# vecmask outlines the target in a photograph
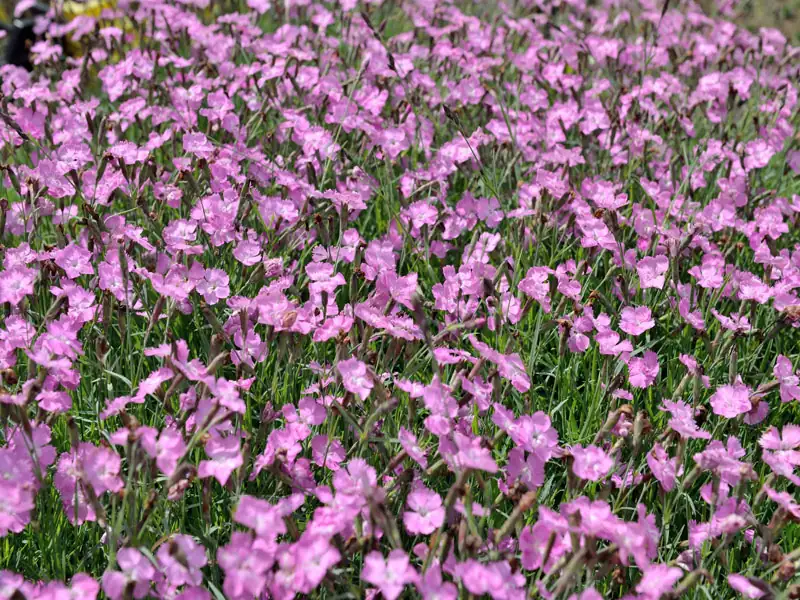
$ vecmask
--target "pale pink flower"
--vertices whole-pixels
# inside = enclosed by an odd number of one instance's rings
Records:
[[[715,414],[731,419],[736,417],[751,410],[752,406],[750,399],[750,388],[740,383],[733,385],[724,385],[717,389],[710,399],[710,403]]]
[[[669,261],[667,257],[663,255],[653,257],[646,257],[640,260],[636,266],[639,277],[640,287],[643,289],[651,288],[662,289],[665,283],[665,277],[669,267]]]
[[[599,481],[606,477],[614,466],[614,459],[609,456],[599,447],[592,445],[585,447],[578,445],[570,447],[569,451],[573,458],[572,470],[577,477],[591,481]]]
[[[622,310],[620,324],[619,326],[621,330],[633,336],[637,336],[654,327],[656,322],[652,319],[651,310],[645,306],[627,307]]]
[[[418,580],[418,575],[410,563],[407,555],[402,549],[394,549],[386,559],[377,551],[370,552],[365,558],[361,575],[364,580],[378,588],[387,600],[394,600],[399,597],[406,585],[414,583]]]
[[[374,383],[368,371],[367,365],[356,358],[351,358],[338,363],[337,368],[342,378],[342,383],[346,390],[357,396],[363,401],[368,398],[373,387]]]
[[[411,492],[407,499],[407,506],[409,510],[404,513],[403,520],[409,533],[427,535],[433,533],[444,521],[445,513],[441,497],[435,492],[423,487],[419,487]]]

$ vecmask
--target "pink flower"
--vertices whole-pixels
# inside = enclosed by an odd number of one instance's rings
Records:
[[[183,534],[175,534],[166,542],[159,547],[157,554],[159,565],[171,586],[176,587],[187,584],[200,585],[203,579],[201,568],[207,564],[205,549],[194,540],[191,536]]]
[[[258,536],[272,541],[287,530],[281,514],[279,508],[264,500],[258,499],[247,495],[243,495],[233,515],[233,521],[251,528]]]
[[[767,166],[775,151],[764,139],[757,139],[746,144],[746,155],[744,161],[744,166],[747,171]]]
[[[716,309],[712,308],[710,312],[717,318],[723,328],[735,332],[747,333],[752,329],[748,317],[737,313],[733,313],[729,316],[726,316],[718,312]]]
[[[456,600],[458,596],[458,591],[456,585],[450,582],[444,582],[442,576],[440,565],[436,564],[430,567],[423,575],[418,585],[424,600]]]
[[[411,459],[418,463],[423,468],[427,468],[428,465],[425,451],[418,445],[417,438],[415,435],[403,427],[400,427],[398,434],[398,438],[401,445]]]
[[[738,439],[731,435],[724,446],[720,440],[713,440],[708,444],[703,452],[695,454],[693,458],[699,467],[705,470],[711,471],[719,477],[725,483],[731,486],[735,486],[744,478],[751,479],[755,477],[752,466],[739,460],[746,453]]]
[[[436,493],[424,487],[419,487],[411,492],[407,499],[407,505],[410,510],[406,511],[402,517],[409,533],[428,535],[437,530],[444,520],[445,512],[441,497]]]
[[[394,549],[386,560],[377,550],[370,553],[365,557],[361,575],[364,580],[378,588],[387,600],[394,600],[400,596],[405,585],[415,583],[418,579],[418,575],[410,564],[407,554],[402,549]]]
[[[251,266],[261,262],[262,258],[261,252],[262,248],[260,243],[252,239],[244,239],[239,242],[233,251],[233,255],[242,265]]]
[[[627,307],[623,309],[621,314],[620,329],[626,333],[633,336],[637,336],[654,327],[655,323],[652,317],[650,309],[644,305],[637,307]]]
[[[800,519],[800,505],[795,500],[795,496],[788,492],[779,492],[765,484],[763,488],[769,498],[780,506],[785,511],[796,519]]]
[[[454,469],[459,470],[468,468],[493,473],[497,472],[498,468],[489,449],[483,447],[480,437],[472,438],[455,431],[453,435],[454,444],[444,437],[440,437],[440,451]]]
[[[121,141],[108,148],[108,153],[114,157],[122,160],[127,164],[132,165],[138,162],[143,162],[147,159],[148,151],[139,148],[135,143],[127,141]]]
[[[223,438],[214,435],[205,445],[205,450],[210,459],[201,461],[198,468],[198,477],[203,478],[213,476],[222,486],[226,484],[232,472],[243,464],[243,459],[240,450],[240,440],[236,435]]]
[[[390,160],[394,160],[398,157],[400,153],[408,149],[410,145],[403,130],[399,128],[392,128],[381,131],[377,138],[378,142],[386,153]]]
[[[775,474],[786,477],[796,485],[800,485],[800,478],[794,474],[794,470],[800,466],[800,426],[790,424],[783,427],[782,432],[771,426],[760,438],[759,443],[764,450],[763,455],[763,460],[772,470]]]
[[[492,362],[497,365],[500,375],[511,382],[512,386],[521,393],[527,392],[530,388],[531,383],[526,371],[525,366],[519,354],[515,353],[505,355],[495,350],[488,345],[478,340],[475,335],[469,335],[470,344],[480,353],[483,358]]]
[[[229,278],[226,272],[220,269],[206,269],[203,278],[197,285],[197,290],[204,298],[209,305],[213,305],[230,295]]]
[[[308,530],[292,548],[295,559],[298,565],[302,565],[303,582],[297,587],[302,594],[310,594],[323,580],[327,572],[341,560],[341,553],[334,547],[326,536],[317,535]]]
[[[142,438],[142,445],[146,452],[152,457],[156,459],[156,463],[159,469],[167,476],[171,476],[177,467],[179,461],[186,450],[186,445],[180,432],[175,429],[167,428],[162,431],[157,440],[154,435]]]
[[[123,548],[117,552],[117,563],[122,571],[105,571],[102,580],[103,591],[113,600],[121,600],[130,588],[132,596],[138,600],[146,596],[155,575],[155,567],[142,553],[133,548]]]
[[[110,448],[94,446],[88,443],[80,443],[77,453],[82,476],[92,487],[96,495],[101,495],[107,491],[117,492],[122,489],[123,483],[119,476],[121,461],[120,456]]]
[[[369,396],[374,383],[368,371],[367,365],[356,358],[351,358],[338,363],[337,368],[342,378],[342,383],[345,389],[351,393],[357,396],[364,402]]]
[[[646,460],[654,477],[658,480],[664,490],[667,492],[671,491],[674,487],[678,470],[678,461],[677,457],[670,458],[668,454],[660,444],[656,443],[651,451],[647,455]]]
[[[710,403],[715,414],[731,419],[750,411],[752,407],[750,399],[750,388],[740,383],[733,385],[724,385],[717,389],[710,399]]]
[[[183,136],[183,146],[185,151],[193,154],[200,158],[209,159],[214,152],[214,147],[205,135],[201,133],[196,133],[190,134],[188,133]]]
[[[549,313],[551,309],[549,276],[554,271],[547,267],[532,267],[527,271],[526,276],[519,284],[519,289],[524,293],[538,302],[546,313]]]
[[[683,571],[678,567],[671,567],[665,564],[652,564],[644,569],[644,575],[636,587],[642,598],[657,600],[670,591],[673,585],[679,581],[683,576]]]
[[[413,299],[417,291],[418,287],[417,283],[418,279],[417,273],[412,273],[406,276],[398,277],[394,272],[387,272],[384,276],[380,277],[378,281],[379,285],[387,285],[390,296],[393,300],[411,310],[413,309]]]
[[[56,251],[54,255],[55,263],[64,270],[70,279],[74,279],[83,274],[91,275],[95,273],[91,263],[92,254],[80,246],[73,243],[60,250]]]
[[[23,266],[16,266],[0,273],[0,303],[9,303],[15,306],[19,304],[25,296],[34,294],[34,286],[37,276],[37,271]]]
[[[773,371],[774,376],[779,380],[779,390],[781,401],[785,403],[794,400],[800,400],[800,378],[794,373],[792,365],[788,358],[782,355],[778,355]]]
[[[570,446],[570,453],[573,458],[572,471],[579,478],[591,481],[599,481],[607,476],[613,467],[615,463],[614,459],[610,457],[599,447],[592,445],[585,448],[580,445]]]
[[[459,578],[467,590],[476,596],[482,596],[489,593],[494,600],[509,600],[526,597],[524,589],[526,578],[521,572],[512,573],[510,564],[505,561],[483,564],[474,559],[455,565],[455,576]]]
[[[65,391],[47,390],[43,390],[36,397],[38,404],[41,409],[49,412],[58,413],[69,411],[72,406],[72,400],[69,394]]]
[[[517,480],[530,490],[540,487],[544,482],[545,471],[544,470],[545,462],[537,454],[529,454],[526,459],[524,450],[520,448],[513,448],[508,455],[508,464],[506,469],[509,480],[509,485]]]
[[[711,439],[711,434],[700,429],[696,423],[694,411],[691,406],[680,400],[676,401],[664,400],[661,410],[669,411],[672,416],[669,422],[669,427],[680,434],[682,438]]]
[[[629,353],[633,351],[633,347],[630,340],[624,340],[620,342],[620,335],[616,332],[610,329],[606,329],[598,332],[594,337],[598,344],[600,354],[605,355],[615,356]]]
[[[730,574],[727,579],[729,586],[747,598],[754,600],[765,596],[769,591],[769,586],[763,582],[759,580],[738,574]]]
[[[643,357],[639,357],[631,358],[628,363],[630,385],[637,388],[647,388],[654,382],[659,372],[660,368],[658,361],[658,357],[655,352],[649,350],[645,352]]]
[[[311,443],[313,462],[323,468],[327,468],[334,472],[339,470],[341,462],[343,462],[346,456],[345,449],[338,439],[329,440],[328,435],[319,435],[314,437]]]
[[[248,600],[260,595],[266,583],[266,572],[271,568],[274,561],[274,550],[264,543],[248,534],[241,532],[233,532],[230,542],[217,550],[217,562],[225,573],[223,588],[224,593],[233,600]]]
[[[665,282],[665,275],[669,268],[669,261],[667,257],[663,255],[653,257],[646,257],[640,260],[636,266],[639,277],[640,287],[643,289],[651,288],[662,289]]]
[[[12,532],[17,533],[22,532],[31,519],[31,512],[35,509],[34,494],[28,482],[0,481],[0,494],[2,498],[0,502],[0,536],[5,536]],[[25,469],[30,477],[34,474],[29,469]],[[11,476],[7,471],[3,476],[8,477]]]
[[[174,219],[163,229],[162,236],[165,243],[172,252],[185,251],[202,250],[192,244],[196,241],[197,233],[197,224],[193,222],[183,219]]]

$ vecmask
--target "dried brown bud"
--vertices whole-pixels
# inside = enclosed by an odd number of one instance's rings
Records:
[[[778,570],[778,575],[782,580],[787,581],[791,580],[794,577],[796,570],[792,561],[787,560],[782,562]]]
[[[768,551],[768,560],[773,563],[777,563],[783,560],[783,554],[780,548],[777,544],[771,544]]]
[[[18,377],[16,373],[13,369],[3,369],[2,372],[2,380],[5,385],[10,386],[15,386],[18,382]]]

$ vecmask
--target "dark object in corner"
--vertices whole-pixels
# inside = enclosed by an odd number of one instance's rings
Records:
[[[34,31],[35,17],[45,14],[48,8],[46,5],[37,3],[29,9],[22,18],[16,18],[10,23],[0,23],[0,29],[7,31],[2,56],[2,64],[9,64],[22,67],[28,70],[32,69],[30,49],[37,39]]]

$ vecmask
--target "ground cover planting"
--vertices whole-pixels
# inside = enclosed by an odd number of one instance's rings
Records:
[[[800,598],[800,229],[799,50],[776,29],[747,30],[735,25],[737,4],[618,0],[404,1],[125,0],[70,18],[57,2],[35,20],[30,68],[0,66],[0,597],[15,600],[333,598],[639,599]]]

